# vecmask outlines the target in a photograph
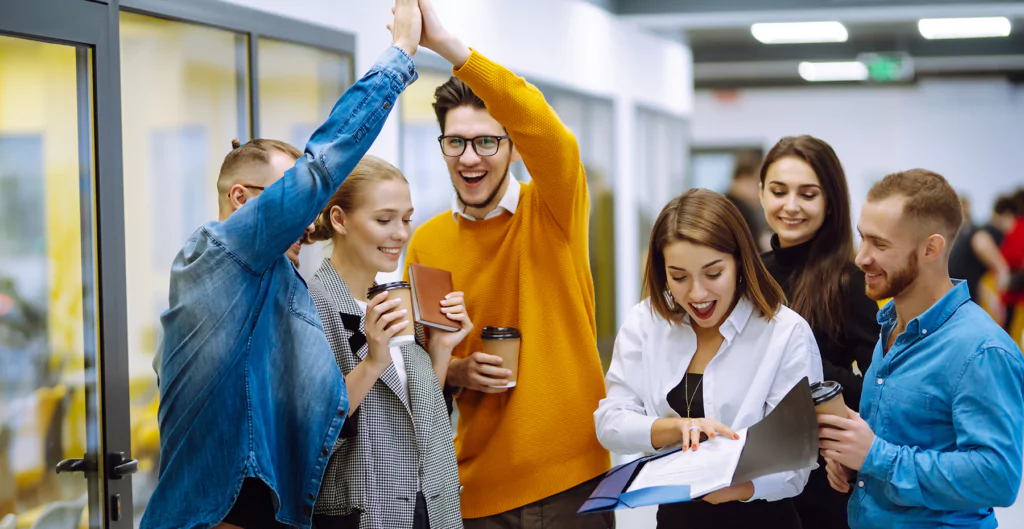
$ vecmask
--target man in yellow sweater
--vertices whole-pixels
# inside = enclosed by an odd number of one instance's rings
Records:
[[[592,413],[606,393],[596,342],[595,301],[588,255],[589,194],[577,142],[534,86],[463,44],[444,29],[428,0],[419,0],[424,19],[421,44],[453,63],[454,77],[436,90],[434,105],[443,136],[439,140],[455,191],[452,210],[430,220],[418,229],[408,247],[407,264],[419,263],[452,271],[455,286],[464,291],[467,308],[477,326],[516,327],[522,334],[517,385],[510,389],[496,389],[510,374],[499,357],[482,354],[480,334],[469,337],[454,353],[446,380],[458,394],[459,423],[455,442],[462,486],[462,511],[467,529],[515,528],[555,528],[606,529],[614,526],[613,516],[575,514],[610,466],[610,455],[597,441]],[[509,165],[522,158],[534,180],[522,185],[509,174]]]

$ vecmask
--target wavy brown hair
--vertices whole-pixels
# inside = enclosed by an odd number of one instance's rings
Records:
[[[668,290],[664,250],[670,243],[687,242],[708,247],[733,256],[736,260],[738,270],[736,294],[750,300],[765,318],[771,319],[785,301],[785,296],[780,286],[770,275],[762,261],[750,230],[736,206],[722,195],[706,189],[691,189],[669,202],[664,208],[655,223],[651,234],[650,249],[644,274],[643,297],[649,297],[653,312],[671,323],[681,323],[686,309],[670,306],[665,294]]]
[[[761,167],[760,178],[762,191],[766,184],[767,170],[777,161],[786,157],[794,157],[804,161],[812,168],[820,183],[826,204],[825,220],[811,240],[806,262],[799,269],[792,272],[790,308],[801,315],[813,329],[821,331],[834,341],[842,332],[844,319],[845,293],[850,291],[851,278],[848,266],[854,255],[849,193],[844,170],[832,147],[820,139],[807,135],[782,138],[768,153]]]

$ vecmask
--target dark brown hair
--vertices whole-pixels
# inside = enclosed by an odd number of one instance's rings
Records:
[[[442,134],[444,134],[447,115],[453,109],[462,106],[467,106],[480,109],[486,109],[484,102],[474,93],[470,87],[456,77],[452,76],[435,90],[435,100],[433,106]]]
[[[807,258],[801,269],[791,272],[790,307],[804,318],[813,329],[822,331],[833,340],[841,334],[845,318],[844,310],[846,293],[850,291],[850,272],[847,266],[854,254],[850,208],[850,198],[844,170],[839,159],[829,144],[809,135],[782,138],[769,152],[760,168],[760,182],[764,193],[767,173],[771,165],[784,157],[794,157],[804,161],[810,166],[819,180],[826,205],[826,211],[823,223],[811,240]]]
[[[365,155],[358,163],[331,198],[326,206],[317,217],[314,222],[314,231],[309,237],[310,242],[331,240],[334,232],[330,217],[331,210],[336,206],[340,207],[343,211],[350,212],[357,208],[368,184],[391,180],[407,181],[403,174],[395,166],[380,158],[370,155]]]
[[[1008,213],[1015,216],[1018,214],[1016,205],[1011,197],[1007,196],[1001,196],[997,198],[993,207],[993,212],[998,215],[1002,215]]]
[[[749,228],[735,205],[722,195],[705,189],[691,189],[669,202],[664,208],[655,223],[651,234],[650,247],[643,283],[643,297],[649,297],[653,312],[668,321],[678,323],[683,321],[684,309],[671,307],[664,293],[668,290],[664,250],[671,243],[683,241],[709,247],[735,257],[738,269],[736,295],[747,297],[766,318],[771,319],[785,300],[784,292],[770,275],[761,260]]]
[[[279,140],[256,138],[242,145],[237,139],[232,140],[232,150],[228,153],[223,162],[220,171],[217,184],[219,193],[223,196],[227,194],[235,183],[237,176],[244,171],[252,166],[269,164],[273,151],[278,151],[297,159],[302,156],[302,151],[290,144]]]
[[[929,229],[937,229],[947,238],[946,253],[951,249],[963,222],[963,215],[959,198],[956,192],[940,174],[924,169],[911,169],[911,170],[890,174],[872,186],[867,197],[868,202],[875,202],[894,196],[906,197],[902,213],[903,217],[925,225]]]

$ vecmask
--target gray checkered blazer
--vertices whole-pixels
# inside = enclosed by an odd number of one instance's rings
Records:
[[[439,382],[434,372],[429,354],[417,343],[401,347],[408,377],[409,395],[404,391],[394,365],[389,366],[379,378],[355,413],[350,417],[329,461],[315,507],[316,514],[343,515],[360,511],[360,529],[411,529],[417,491],[422,491],[425,496],[431,529],[462,528],[459,479],[450,420]],[[363,327],[364,314],[329,260],[325,260],[308,286],[320,314],[324,330],[341,371],[347,376],[368,353]]]

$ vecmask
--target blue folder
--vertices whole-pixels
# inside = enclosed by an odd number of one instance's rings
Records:
[[[816,415],[807,377],[793,387],[768,416],[748,429],[747,438],[732,478],[732,484],[744,483],[754,478],[785,471],[811,468],[817,463],[818,445],[818,431]],[[657,486],[629,492],[629,487],[644,465],[648,462],[679,452],[681,447],[670,451],[640,458],[610,470],[578,512],[583,513],[605,512],[620,509],[691,501],[689,485]]]

